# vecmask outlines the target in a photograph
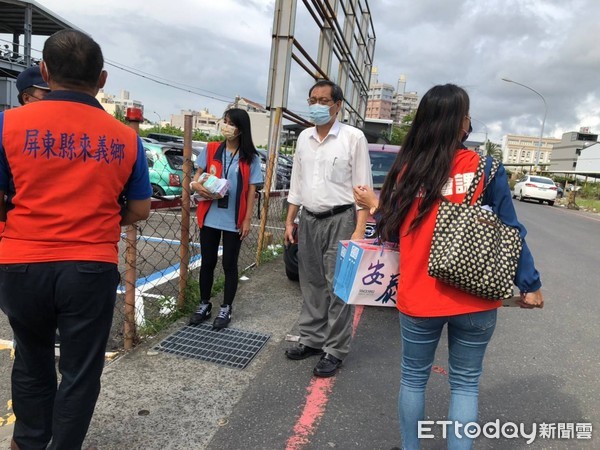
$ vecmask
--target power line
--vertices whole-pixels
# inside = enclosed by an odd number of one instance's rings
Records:
[[[105,64],[114,67],[118,69],[162,85],[207,98],[230,104],[234,98],[211,91],[198,88],[161,77],[126,65],[118,62],[105,59]],[[13,42],[0,38],[0,42],[12,43]],[[207,95],[196,91],[203,91],[214,95]],[[31,47],[31,50],[42,53],[40,50]],[[185,88],[179,86],[185,86]]]
[[[106,62],[112,65],[119,66],[129,69],[137,73],[143,74],[153,78],[163,80],[170,83],[190,88],[196,91],[200,91],[215,95],[219,97],[230,98],[226,95],[223,95],[219,93],[204,89],[198,88],[194,86],[172,80],[153,74],[141,70],[134,67],[128,66],[122,63],[105,59]]]
[[[227,99],[227,100],[204,94],[186,88],[180,87],[170,83],[163,81],[157,79],[150,76],[147,76],[124,67],[104,60],[106,64],[121,70],[151,81],[163,85],[186,92],[190,93],[207,98],[213,99],[219,101],[226,103],[230,103],[234,98]]]

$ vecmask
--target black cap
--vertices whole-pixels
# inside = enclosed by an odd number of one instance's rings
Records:
[[[46,90],[50,90],[47,84],[43,79],[40,70],[39,66],[32,66],[19,74],[16,81],[16,86],[20,95],[27,88],[33,87]]]

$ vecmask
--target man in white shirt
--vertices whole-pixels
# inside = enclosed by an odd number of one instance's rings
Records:
[[[298,229],[298,261],[300,285],[304,302],[299,320],[300,340],[298,345],[287,350],[286,355],[289,359],[300,360],[315,355],[323,355],[313,371],[315,376],[328,377],[335,375],[343,360],[348,355],[351,338],[351,328],[354,310],[352,306],[346,304],[333,293],[333,278],[339,240],[363,238],[369,210],[357,209],[354,203],[353,187],[359,185],[372,186],[371,166],[366,138],[360,130],[337,121],[336,117],[342,107],[343,93],[340,87],[329,81],[318,81],[310,90],[308,102],[311,120],[316,126],[305,130],[299,135],[293,166],[288,200],[289,206],[286,222],[285,243],[293,242],[293,223],[301,204],[303,208]]]

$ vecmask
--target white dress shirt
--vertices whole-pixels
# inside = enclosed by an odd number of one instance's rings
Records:
[[[367,142],[363,132],[356,128],[342,123],[336,120],[332,126],[327,136],[321,142],[315,127],[307,129],[301,132],[298,138],[292,171],[288,202],[298,206],[302,205],[311,212],[317,213],[329,210],[335,206],[354,203],[353,186],[364,185],[372,187],[372,179],[371,166]]]

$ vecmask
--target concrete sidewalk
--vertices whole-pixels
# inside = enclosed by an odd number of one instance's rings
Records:
[[[400,374],[400,342],[397,312],[392,308],[365,308],[357,318],[352,349],[337,377],[320,382],[311,373],[317,358],[294,362],[284,357],[285,334],[295,334],[301,303],[299,285],[286,279],[281,257],[249,272],[249,280],[241,282],[234,308],[233,328],[271,334],[270,339],[244,371],[216,364],[149,351],[154,345],[186,324],[184,320],[108,365],[103,376],[103,387],[86,443],[102,450],[160,450],[164,449],[233,450],[397,449],[400,441],[397,413],[397,397]],[[539,269],[544,275],[547,306],[542,310],[501,309],[493,340],[487,352],[480,393],[479,420],[482,425],[495,422],[523,424],[528,430],[539,423],[537,439],[529,445],[524,438],[477,439],[474,448],[486,450],[600,449],[598,386],[598,328],[593,326],[599,310],[595,285],[598,263],[598,219],[553,208],[534,208],[514,203],[529,230],[528,245],[537,256]],[[447,416],[449,398],[447,333],[443,333],[427,388],[426,420],[444,420]],[[595,427],[589,438],[544,437],[540,434],[542,424],[587,425]],[[434,438],[423,441],[423,450],[447,448],[438,426]],[[574,226],[583,237],[578,240],[556,240],[549,246],[551,236],[568,236]],[[309,403],[317,388],[320,405]],[[0,441],[0,450],[8,447],[8,440]],[[578,266],[577,273],[563,269]],[[10,429],[0,426],[0,434]]]
[[[269,340],[244,370],[236,369],[200,360],[183,358],[160,352],[149,351],[155,344],[187,324],[187,320],[182,320],[108,365],[103,374],[102,389],[85,445],[97,446],[101,450],[120,449],[205,449],[216,431],[226,423],[236,404],[290,331],[294,328],[302,304],[298,284],[286,279],[281,257],[250,271],[248,280],[240,282],[230,327],[270,334]],[[220,297],[212,305],[219,306]]]

